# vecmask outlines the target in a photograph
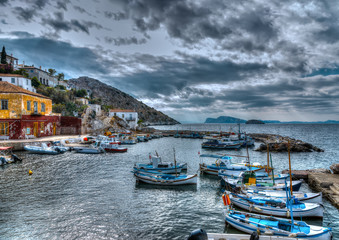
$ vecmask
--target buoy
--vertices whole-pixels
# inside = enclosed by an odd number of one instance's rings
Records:
[[[32,175],[34,173],[30,170],[28,171],[29,175]]]

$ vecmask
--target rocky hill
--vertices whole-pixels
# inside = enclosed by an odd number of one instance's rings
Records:
[[[98,80],[92,78],[86,77],[80,77],[76,79],[70,79],[69,84],[72,88],[90,90],[93,98],[101,100],[101,105],[109,106],[112,108],[124,109],[128,109],[135,110],[138,114],[139,119],[141,119],[145,125],[165,125],[178,124],[179,122],[161,112],[156,110],[137,100],[131,96],[113,87],[103,83]]]

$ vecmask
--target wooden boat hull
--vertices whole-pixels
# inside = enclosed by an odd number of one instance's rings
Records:
[[[255,204],[252,204],[247,201],[243,199],[236,198],[231,196],[231,200],[234,205],[241,208],[251,212],[273,216],[281,217],[285,217],[289,218],[290,216],[290,212],[287,207],[281,208],[277,207],[263,206]],[[293,208],[293,217],[317,217],[322,218],[323,216],[323,207],[318,204],[312,203],[305,203],[306,207],[305,209],[297,208]]]
[[[152,178],[150,174],[150,176],[147,176],[147,174],[140,174],[137,172],[135,172],[134,175],[137,179],[138,180],[145,183],[157,185],[167,186],[184,185],[197,184],[197,174],[193,175],[188,175],[187,178],[179,179],[168,180],[159,178]]]
[[[233,227],[239,230],[250,234],[256,231],[260,231],[261,235],[260,236],[268,235],[275,236],[279,236],[286,237],[293,236],[294,238],[301,239],[324,240],[332,240],[332,233],[330,228],[327,228],[309,225],[311,231],[307,234],[301,232],[293,233],[284,230],[269,228],[265,225],[261,225],[259,220],[258,224],[252,223],[247,220],[249,219],[236,218],[232,216],[229,211],[225,211],[225,221]],[[258,219],[262,219],[262,216],[255,214],[245,213],[247,212],[236,211],[236,213],[242,214],[245,216],[250,216]],[[268,218],[278,221],[285,221],[287,220],[271,217]]]
[[[240,188],[244,186],[245,189],[260,190],[286,190],[286,187],[284,183],[277,183],[273,186],[267,186],[258,184],[254,185],[245,185],[237,183],[231,183],[229,179],[225,177],[222,177],[221,180],[221,185],[227,189],[231,189]],[[292,187],[293,191],[299,191],[300,187],[301,187],[302,181],[296,180],[298,181],[292,181]],[[287,183],[288,187],[289,185],[289,180]]]
[[[249,190],[245,190],[242,192],[248,196],[252,196],[269,197],[280,199],[286,199],[286,192],[284,191],[275,191],[267,190],[259,191]],[[322,194],[321,192],[317,193],[309,193],[297,192],[293,192],[293,196],[298,200],[307,203],[317,203],[321,204],[322,202]]]
[[[156,168],[150,167],[136,166],[135,168],[134,166],[134,171],[138,171],[140,169],[148,171],[159,172],[159,173],[168,174],[180,173],[183,169],[183,167],[177,167],[177,169],[173,168]]]
[[[127,152],[128,149],[126,148],[104,148],[106,152]]]
[[[262,173],[266,170],[262,168],[249,167],[244,166],[246,165],[238,165],[217,167],[212,165],[200,164],[199,165],[199,171],[207,174],[214,175],[218,176],[220,170],[226,170],[229,172],[233,172],[232,176],[233,175],[237,176],[244,171],[246,171],[250,168],[255,172]]]

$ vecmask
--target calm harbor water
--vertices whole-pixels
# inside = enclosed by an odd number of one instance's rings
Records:
[[[157,187],[136,183],[131,170],[135,162],[148,162],[148,153],[157,151],[164,161],[173,161],[173,148],[175,148],[177,160],[188,163],[188,173],[192,174],[198,171],[199,153],[209,152],[201,149],[201,139],[193,139],[162,138],[130,146],[127,153],[95,155],[84,155],[71,152],[56,156],[42,156],[21,152],[17,154],[25,158],[21,164],[12,164],[0,169],[0,239],[185,239],[193,229],[202,228],[210,232],[239,232],[225,226],[223,214],[220,186],[217,178],[201,176],[198,181],[198,185],[175,188]],[[324,149],[324,153],[292,153],[293,169],[328,167],[339,160],[339,125],[283,124],[266,124],[264,125],[242,125],[242,130],[251,133],[275,133],[300,139]],[[308,223],[326,226],[330,224],[334,231],[334,239],[339,239],[339,212],[325,200],[325,215],[323,221],[308,219]],[[224,131],[228,131],[230,126],[236,129],[236,125],[228,124],[192,124],[194,125],[157,126],[158,129]],[[274,166],[280,171],[288,167],[288,157],[286,153],[272,153]],[[266,163],[266,154],[249,150],[251,161]],[[243,149],[235,153],[243,155],[247,152]],[[33,171],[33,175],[28,175],[29,168]],[[231,150],[221,152],[235,154]],[[305,184],[303,190],[310,191]]]

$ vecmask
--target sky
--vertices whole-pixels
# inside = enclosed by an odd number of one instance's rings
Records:
[[[207,117],[230,116],[245,119],[253,119],[291,121],[314,121],[339,120],[339,1],[333,0],[302,1],[288,0],[131,0],[94,0],[90,1],[78,0],[0,0],[0,46],[5,45],[7,54],[12,54],[27,65],[42,66],[43,69],[53,68],[65,74],[66,79],[84,76],[92,77],[123,91],[152,107],[183,123],[195,123],[204,122]]]

